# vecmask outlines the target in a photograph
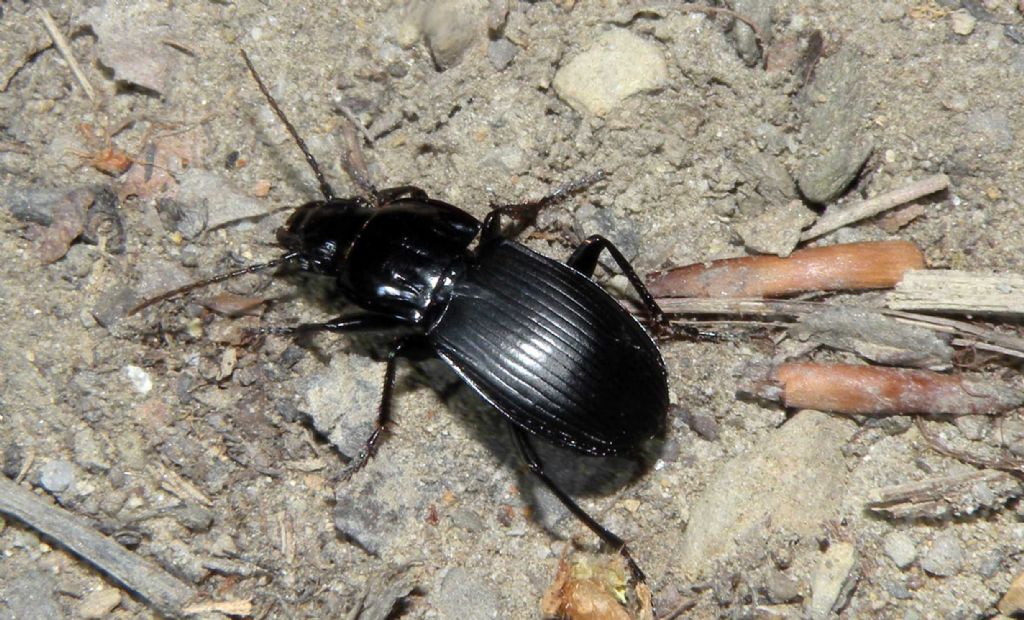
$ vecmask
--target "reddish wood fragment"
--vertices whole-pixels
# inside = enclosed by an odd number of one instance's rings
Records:
[[[1020,391],[994,381],[986,381],[928,371],[860,365],[805,363],[786,363],[777,367],[772,378],[783,389],[780,398],[787,407],[851,414],[882,416],[886,415],[937,414],[951,415],[996,414],[1021,406],[1024,398]]]
[[[800,250],[785,258],[770,256],[757,256],[718,260],[707,264],[699,263],[653,274],[649,277],[648,288],[655,297],[776,297],[810,291],[831,290],[861,290],[893,287],[905,271],[924,268],[924,256],[914,243],[903,241],[886,241],[844,244]]]

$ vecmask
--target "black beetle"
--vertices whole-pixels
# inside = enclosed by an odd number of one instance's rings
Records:
[[[287,252],[278,259],[209,278],[146,300],[131,312],[205,285],[294,261],[301,270],[334,277],[344,298],[365,311],[320,323],[261,329],[260,333],[290,334],[318,331],[340,332],[406,327],[413,333],[399,337],[390,348],[376,426],[350,470],[355,471],[372,456],[388,420],[398,357],[416,345],[425,345],[510,422],[516,444],[528,467],[579,520],[625,557],[635,580],[645,579],[622,539],[596,522],[548,477],[528,436],[532,434],[584,454],[602,456],[630,454],[664,427],[669,402],[665,364],[654,340],[634,317],[591,279],[601,251],[608,251],[634,287],[656,326],[664,324],[663,313],[625,257],[605,237],[590,236],[563,265],[501,235],[501,216],[532,218],[542,208],[595,181],[599,175],[561,189],[538,202],[494,207],[482,222],[448,203],[429,198],[423,190],[410,186],[378,190],[357,175],[352,175],[369,197],[337,198],[313,156],[266,88],[244,50],[242,56],[258,86],[303,153],[317,179],[324,198],[298,207],[276,237]]]

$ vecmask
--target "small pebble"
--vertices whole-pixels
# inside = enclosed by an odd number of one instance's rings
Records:
[[[43,465],[40,472],[40,483],[43,488],[52,493],[59,493],[65,491],[74,483],[75,475],[74,466],[69,462],[62,460],[52,460]]]
[[[897,566],[901,569],[905,569],[913,563],[917,556],[917,551],[913,540],[906,534],[902,532],[893,532],[885,537],[883,544],[884,551]]]
[[[121,595],[118,590],[111,588],[103,588],[90,593],[83,598],[78,610],[79,616],[86,619],[97,619],[107,617],[113,609],[119,605],[121,601]]]
[[[998,604],[998,610],[1005,615],[1010,616],[1024,612],[1024,571],[1015,577],[1006,593],[1001,599]]]
[[[937,536],[931,547],[921,559],[920,566],[929,574],[941,577],[948,577],[959,573],[964,563],[964,552],[961,542],[954,534],[947,532]]]
[[[811,588],[812,594],[806,610],[809,617],[822,620],[832,617],[832,610],[841,605],[858,578],[856,568],[858,559],[856,547],[849,542],[838,541],[832,544],[821,559],[811,579]]]
[[[768,576],[766,582],[766,587],[769,599],[774,603],[779,604],[788,603],[797,600],[800,596],[799,585],[797,580],[780,571],[772,571]]]
[[[965,10],[959,10],[954,12],[950,15],[951,23],[951,27],[954,33],[963,36],[971,35],[975,29],[978,20]]]
[[[446,70],[459,64],[468,49],[484,36],[486,3],[473,0],[435,0],[425,14],[421,26],[423,35],[435,64],[439,70]]]
[[[488,58],[495,69],[500,71],[506,68],[512,61],[519,50],[518,46],[503,38],[490,42],[488,49]]]
[[[879,17],[882,22],[889,22],[896,21],[903,18],[905,14],[904,8],[898,4],[891,2],[884,2],[879,7]]]
[[[153,385],[150,375],[143,369],[137,366],[132,365],[124,366],[123,373],[129,381],[136,392],[140,394],[146,394],[151,391]]]

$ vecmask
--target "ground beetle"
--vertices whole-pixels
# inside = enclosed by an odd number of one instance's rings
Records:
[[[260,329],[261,333],[292,334],[320,331],[342,332],[406,327],[413,333],[398,338],[390,349],[375,428],[350,470],[359,469],[372,455],[388,422],[398,357],[420,345],[434,352],[509,422],[517,447],[530,470],[584,524],[624,556],[637,582],[645,578],[621,539],[594,520],[549,478],[528,436],[535,435],[585,454],[603,456],[630,454],[664,427],[669,402],[665,364],[654,340],[631,314],[591,279],[601,252],[607,250],[632,284],[656,327],[665,323],[663,313],[625,257],[605,237],[590,236],[563,265],[501,235],[501,215],[528,220],[542,208],[593,182],[598,176],[565,187],[537,202],[494,207],[482,222],[454,206],[430,197],[414,185],[378,190],[354,173],[368,197],[337,198],[313,156],[266,88],[244,50],[244,60],[264,96],[304,154],[325,197],[297,208],[276,237],[287,253],[275,260],[227,273],[168,292],[143,302],[134,311],[205,285],[287,263],[296,263],[301,270],[334,277],[343,296],[364,311],[322,323]]]

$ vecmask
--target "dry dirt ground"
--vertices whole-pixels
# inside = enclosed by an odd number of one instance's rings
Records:
[[[331,294],[297,277],[250,276],[126,317],[132,302],[197,278],[277,256],[274,233],[294,206],[319,197],[311,173],[245,70],[237,49],[245,48],[342,195],[357,193],[340,166],[346,114],[362,125],[370,173],[381,186],[413,183],[481,218],[491,203],[523,201],[602,168],[610,178],[546,214],[526,242],[547,255],[565,258],[578,235],[601,232],[621,245],[640,271],[747,253],[735,227],[774,206],[819,194],[835,174],[845,199],[866,197],[942,171],[951,177],[951,190],[923,201],[924,214],[893,233],[868,222],[839,231],[821,242],[906,238],[919,244],[931,266],[1021,273],[1023,262],[1024,15],[1012,0],[853,2],[782,0],[728,4],[759,22],[770,57],[765,65],[756,39],[727,16],[685,11],[682,3],[438,1],[426,17],[406,2],[14,2],[0,3],[0,448],[3,472],[199,588],[203,601],[250,599],[253,617],[335,618],[366,604],[351,617],[380,618],[398,597],[397,616],[411,618],[532,618],[565,550],[601,557],[595,539],[524,474],[501,420],[437,366],[402,367],[393,429],[376,459],[349,481],[341,479],[373,416],[383,372],[380,343],[341,336],[246,341],[242,328],[334,316]],[[688,617],[987,618],[1024,564],[1024,515],[1010,490],[980,498],[978,510],[948,518],[891,521],[865,510],[865,499],[877,487],[973,471],[930,450],[908,418],[870,424],[809,412],[798,414],[736,397],[750,363],[770,360],[774,346],[764,333],[739,331],[720,343],[675,339],[663,345],[674,406],[667,436],[649,448],[648,469],[635,477],[632,464],[549,454],[560,477],[594,515],[630,542],[663,613],[689,601]],[[0,617],[149,617],[153,612],[61,547],[11,519],[0,522]],[[610,32],[624,33],[665,64],[655,83],[597,114],[556,91],[554,75]],[[965,440],[1014,452],[1024,436],[1018,414],[929,425],[951,441]],[[91,101],[44,29],[37,8],[48,9],[95,92]],[[268,300],[241,319],[222,316],[229,294]],[[607,66],[606,82],[583,85],[597,91],[650,68]],[[977,369],[1016,378],[1016,367],[1004,363]],[[135,164],[118,177],[99,170]]]

